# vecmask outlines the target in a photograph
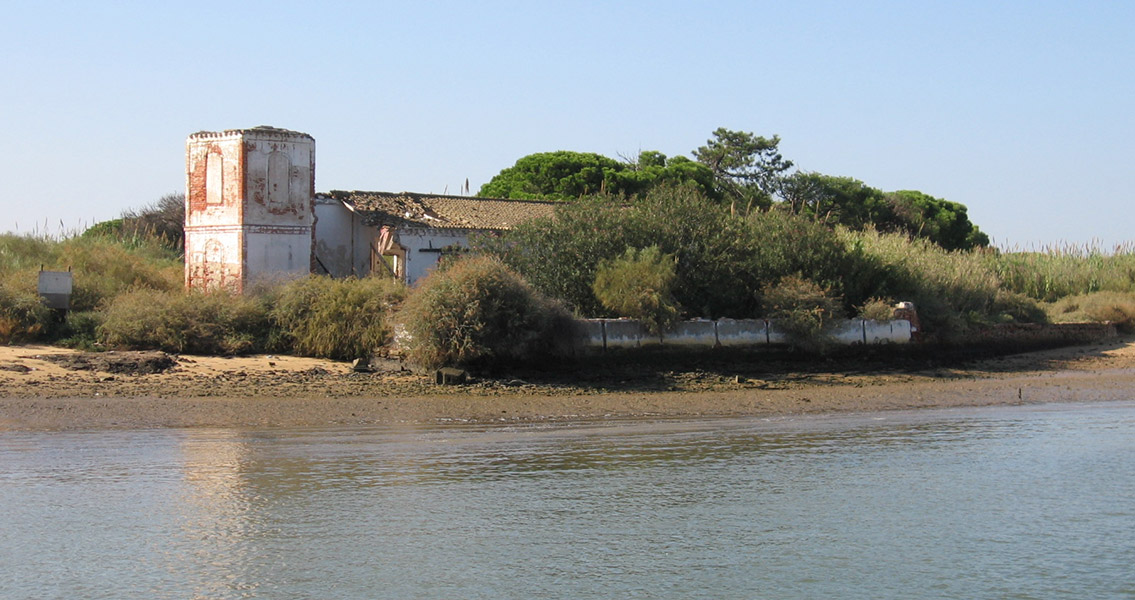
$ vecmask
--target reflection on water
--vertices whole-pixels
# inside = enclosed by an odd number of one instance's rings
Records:
[[[1122,403],[802,419],[599,423],[549,426],[357,428],[294,430],[182,430],[0,434],[0,598],[440,598],[1022,597],[1135,597],[1135,405]]]

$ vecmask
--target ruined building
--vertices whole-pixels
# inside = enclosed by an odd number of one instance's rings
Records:
[[[373,275],[395,277],[411,283],[425,275],[444,254],[466,246],[472,233],[505,230],[525,220],[552,216],[554,203],[408,193],[341,191],[315,193],[315,140],[308,134],[270,127],[194,133],[187,139],[187,179],[185,237],[186,286],[199,289],[227,288],[242,292],[254,283],[319,273],[337,277]]]

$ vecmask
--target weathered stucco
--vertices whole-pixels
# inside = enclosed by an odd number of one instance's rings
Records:
[[[228,288],[241,292],[255,281],[305,275],[312,271],[314,238],[314,140],[306,134],[271,128],[194,133],[187,141],[186,242],[186,286],[198,289]]]

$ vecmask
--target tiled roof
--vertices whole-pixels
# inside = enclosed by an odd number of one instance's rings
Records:
[[[445,228],[490,229],[509,229],[521,222],[537,218],[553,216],[556,203],[542,201],[512,200],[459,196],[442,196],[403,192],[399,193],[350,191],[332,191],[325,195],[345,202],[361,215],[368,225],[377,226],[385,225]]]

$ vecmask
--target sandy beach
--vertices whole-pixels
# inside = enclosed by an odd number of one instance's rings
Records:
[[[546,379],[484,379],[461,386],[435,386],[429,378],[397,369],[397,365],[372,373],[355,373],[347,363],[319,359],[267,355],[227,358],[128,352],[83,353],[61,348],[33,345],[0,347],[0,430],[62,430],[120,428],[311,426],[353,424],[469,422],[515,422],[609,418],[679,418],[721,416],[762,416],[1052,402],[1128,400],[1135,389],[1135,337],[1101,343],[935,365],[917,363],[896,368],[885,361],[819,363],[806,369],[761,364],[739,371],[698,366],[670,371],[592,376],[582,371],[573,377],[571,369]]]

